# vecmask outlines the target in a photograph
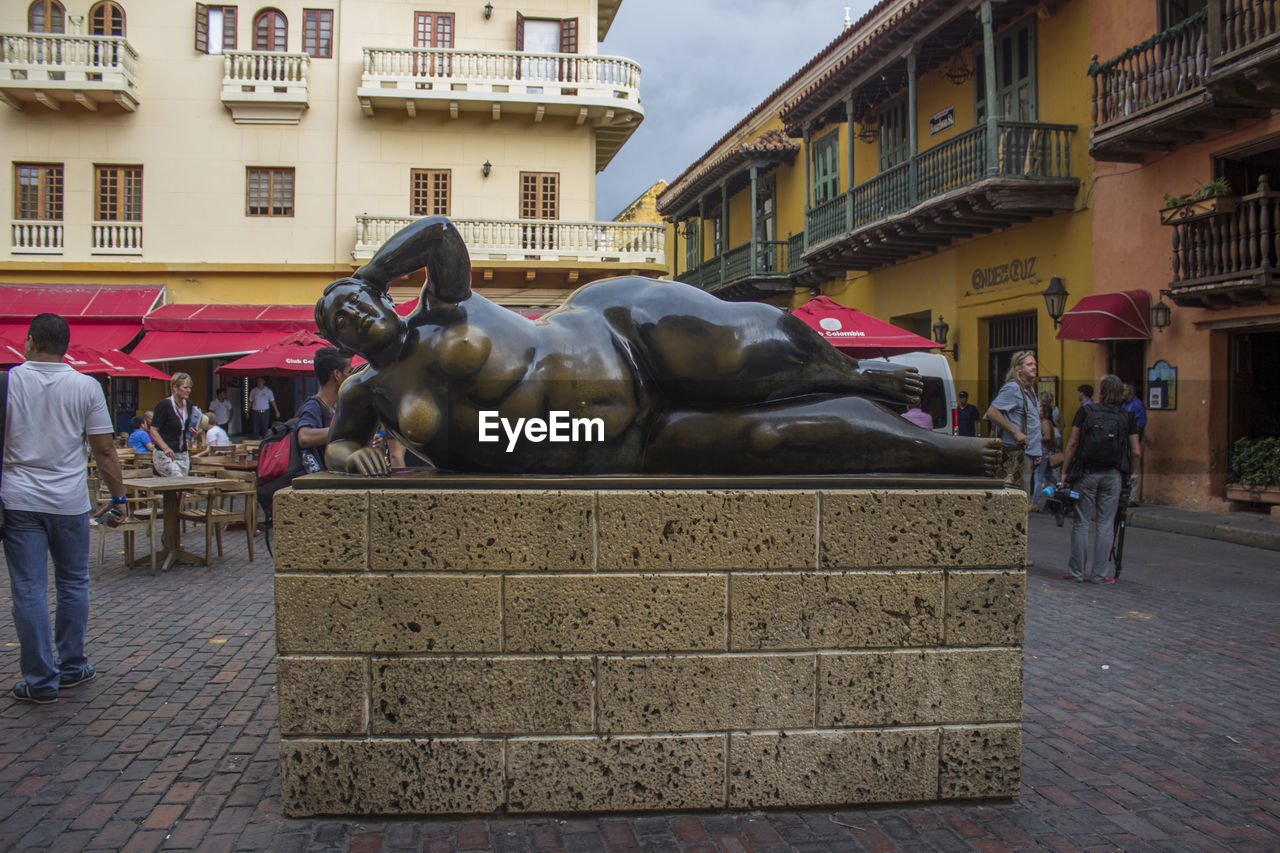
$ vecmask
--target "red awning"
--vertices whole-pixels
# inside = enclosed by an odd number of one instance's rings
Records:
[[[0,322],[28,324],[36,314],[47,312],[60,315],[73,325],[78,321],[103,322],[137,322],[153,308],[164,292],[163,285],[106,285],[18,284],[0,283]]]
[[[160,285],[117,286],[113,285],[24,285],[0,283],[0,334],[11,341],[24,342],[31,319],[37,314],[46,312],[58,314],[66,319],[71,329],[71,344],[103,351],[118,349],[130,343],[142,330],[142,318],[162,297],[165,288]]]
[[[274,340],[294,331],[315,331],[314,305],[239,305],[169,304],[150,312],[143,320],[143,326],[149,335],[156,332],[182,332],[237,333],[262,332],[274,333]]]
[[[165,361],[242,355],[260,350],[280,339],[282,333],[270,331],[234,332],[199,332],[149,331],[132,351],[132,355],[140,361],[151,363]]]
[[[1063,315],[1061,327],[1056,335],[1057,339],[1095,342],[1129,340],[1148,340],[1152,337],[1149,322],[1151,306],[1150,292],[1143,290],[1094,294],[1083,298]]]
[[[794,315],[819,332],[830,343],[844,352],[855,357],[868,357],[941,348],[940,344],[838,303],[824,296],[817,296],[793,311]]]

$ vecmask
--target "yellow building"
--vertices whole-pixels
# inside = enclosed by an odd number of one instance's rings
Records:
[[[164,307],[248,306],[186,331],[230,331],[237,315],[243,330],[285,328],[299,312],[263,312],[263,306],[309,306],[327,281],[350,274],[401,226],[422,215],[448,214],[467,238],[477,290],[512,306],[550,306],[583,282],[607,275],[666,270],[661,224],[596,222],[595,179],[642,121],[637,63],[598,51],[622,0],[458,0],[439,13],[399,0],[335,0],[320,7],[287,1],[268,7],[186,4],[163,0],[39,0],[0,4],[0,147],[9,166],[0,171],[0,193],[8,196],[10,244],[0,264],[0,281],[21,285],[164,285]],[[159,365],[194,373],[197,401],[207,396],[213,364],[235,350],[180,351]],[[392,290],[398,302],[418,292],[411,281]]]
[[[1056,275],[1073,300],[1092,291],[1088,134],[1089,17],[1084,0],[989,2],[888,0],[847,29],[730,131],[661,195],[658,208],[677,225],[669,252],[676,276],[732,299],[763,299],[793,305],[818,292],[930,338],[945,321],[957,383],[984,409],[1017,349],[1037,349],[1045,387],[1055,391],[1068,418],[1075,409],[1074,387],[1091,376],[1092,358],[1058,343],[1044,293]]]

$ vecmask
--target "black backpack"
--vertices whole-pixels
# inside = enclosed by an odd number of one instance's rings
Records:
[[[1087,407],[1081,430],[1080,450],[1077,456],[1082,471],[1091,471],[1117,469],[1123,474],[1129,474],[1129,413],[1117,407],[1096,403]]]

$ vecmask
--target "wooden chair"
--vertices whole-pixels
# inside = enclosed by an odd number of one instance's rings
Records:
[[[237,521],[243,524],[246,534],[248,555],[251,563],[254,559],[254,539],[257,527],[257,508],[256,481],[251,472],[223,471],[215,472],[215,477],[226,482],[219,485],[222,502],[222,510],[226,512],[225,522]],[[235,508],[236,498],[243,498],[242,508],[238,513]],[[219,554],[221,554],[221,542],[219,533]]]
[[[205,527],[205,549],[202,563],[206,566],[210,565],[214,535],[217,530],[216,514],[217,510],[217,489],[205,488],[184,493],[183,505],[179,513],[182,528],[185,532],[186,522],[193,522]],[[218,555],[222,556],[220,536],[218,542]]]
[[[256,532],[256,517],[257,513],[256,490],[253,486],[236,479],[219,477],[221,481],[217,487],[190,493],[191,504],[180,513],[183,522],[189,521],[205,525],[205,565],[209,561],[212,545],[216,543],[217,555],[223,556],[222,537],[222,526],[234,521],[243,522],[246,532],[249,560],[254,561],[253,539]],[[234,498],[244,496],[244,505],[241,511],[234,509]]]
[[[158,498],[126,492],[126,520],[114,528],[91,518],[90,524],[91,530],[96,530],[98,537],[98,554],[96,570],[90,576],[95,578],[101,574],[105,552],[106,534],[117,532],[122,534],[127,566],[133,568],[134,562],[136,533],[145,530],[148,535],[151,574],[155,575],[157,571],[157,552],[160,541],[157,533],[156,520],[160,514]],[[100,497],[103,492],[101,483],[90,486]],[[105,504],[100,500],[94,503],[95,513]],[[106,500],[111,500],[108,493]]]

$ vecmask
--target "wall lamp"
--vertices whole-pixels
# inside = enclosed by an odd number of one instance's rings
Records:
[[[1053,321],[1055,330],[1059,328],[1065,309],[1065,303],[1069,294],[1063,285],[1060,276],[1054,275],[1051,279],[1048,287],[1043,294],[1048,314]]]
[[[487,20],[491,19],[492,14],[493,10],[493,4],[487,2],[484,7],[484,18]]]
[[[945,321],[940,314],[937,320],[933,325],[932,329],[934,341],[942,348],[942,353],[951,355],[954,360],[958,361],[958,340],[950,349],[946,349],[947,340],[950,326]]]
[[[1162,331],[1171,324],[1171,307],[1164,302],[1164,296],[1171,295],[1171,291],[1164,289],[1159,291],[1159,300],[1151,309],[1151,325],[1158,330]]]
[[[492,167],[490,162],[487,159],[482,166],[482,175],[486,178],[490,175]]]

